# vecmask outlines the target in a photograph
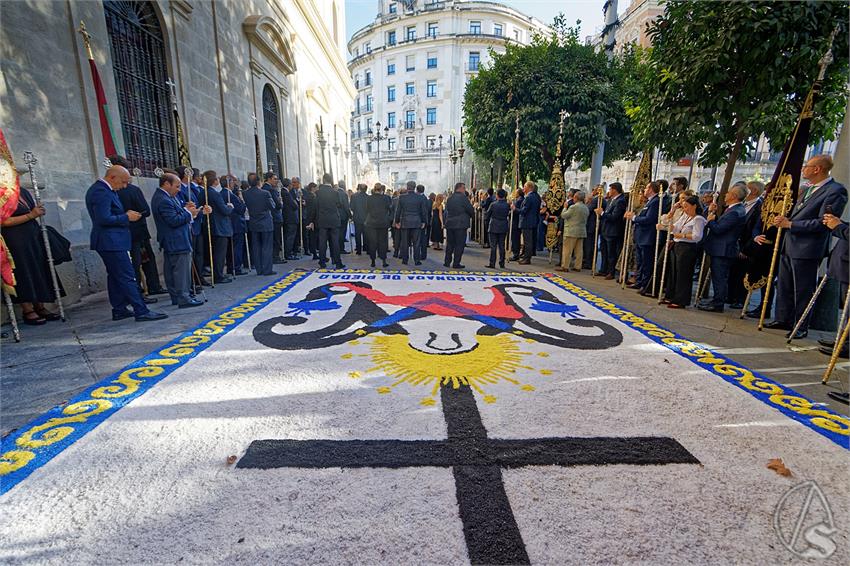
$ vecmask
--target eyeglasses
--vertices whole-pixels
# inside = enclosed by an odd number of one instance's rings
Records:
[[[804,164],[806,165],[803,165],[802,169],[810,168],[814,167],[818,167],[818,165]]]

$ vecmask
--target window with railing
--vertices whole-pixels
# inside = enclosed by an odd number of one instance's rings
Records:
[[[415,148],[415,138],[413,137],[409,137],[405,138],[405,149],[408,150],[414,150]]]
[[[411,82],[407,82],[405,86],[405,94],[408,95],[414,95],[415,93],[415,83]]]
[[[429,22],[427,25],[427,35],[430,37],[436,37],[439,33],[439,24],[436,22]]]
[[[392,14],[396,14],[397,12],[397,3],[395,2],[391,2],[388,7],[388,13]]]
[[[468,71],[478,71],[480,63],[480,52],[470,52],[468,59]]]
[[[386,43],[391,46],[396,45],[397,41],[396,40],[396,31],[389,31],[388,33],[387,31],[387,36]]]
[[[373,107],[373,96],[371,95],[367,95],[366,100],[366,111],[368,112],[372,111]]]
[[[436,136],[430,135],[426,137],[426,147],[430,149],[435,149],[436,147]]]
[[[365,74],[365,86],[367,86],[367,87],[372,85],[372,76],[371,71],[366,71]]]
[[[416,26],[408,26],[406,29],[406,40],[408,41],[412,41],[416,39]]]
[[[387,116],[387,122],[386,126],[389,128],[395,128],[396,126],[396,113],[394,112],[389,112]]]
[[[387,101],[390,102],[394,102],[396,99],[396,87],[394,86],[388,86],[387,89]]]
[[[405,127],[409,129],[414,128],[415,124],[415,111],[406,111],[405,116]]]
[[[481,34],[481,21],[470,21],[469,28],[469,33],[472,34],[477,34],[475,35]]]
[[[397,142],[396,138],[388,138],[387,141],[387,150],[390,151],[395,151],[396,149],[396,142]]]
[[[436,125],[437,121],[437,108],[426,108],[426,125]]]
[[[426,84],[426,96],[430,98],[437,96],[437,80],[429,80]]]
[[[396,71],[396,68],[395,63],[388,63],[387,68],[387,75],[394,75]]]
[[[501,24],[494,24],[493,29],[493,35],[498,36],[503,36],[503,25]]]
[[[156,168],[172,168],[178,164],[178,151],[168,82],[168,72],[166,60],[165,38],[152,2],[135,2],[105,1],[104,8],[111,49],[119,112],[127,158],[132,165],[140,168],[144,176],[153,176]]]

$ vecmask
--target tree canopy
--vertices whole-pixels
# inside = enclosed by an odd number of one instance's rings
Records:
[[[848,3],[810,0],[793,2],[720,0],[711,2],[670,0],[664,4],[665,13],[649,26],[648,33],[653,45],[650,53],[626,53],[624,61],[635,91],[626,104],[637,142],[658,147],[670,157],[679,158],[701,148],[701,165],[716,165],[726,160],[728,178],[737,160],[752,156],[758,136],[764,132],[775,150],[781,149],[792,129],[805,99],[818,73],[818,61],[826,51],[830,33],[838,30],[832,50],[834,61],[828,69],[815,109],[812,139],[832,139],[843,117],[847,96],[846,85],[848,69]]]
[[[562,16],[556,19],[553,34],[536,36],[530,45],[525,46],[509,43],[504,54],[491,52],[492,62],[482,68],[467,86],[463,104],[466,130],[469,134],[469,145],[478,155],[501,156],[508,165],[513,162],[516,114],[520,115],[521,172],[523,177],[547,178],[554,163],[560,111],[566,110],[570,115],[565,121],[562,151],[562,167],[566,168],[574,161],[589,163],[593,152],[603,136],[599,123],[605,123],[606,159],[608,163],[630,152],[631,134],[620,91],[621,75],[616,64],[611,64],[603,53],[579,42],[577,29],[565,25]]]

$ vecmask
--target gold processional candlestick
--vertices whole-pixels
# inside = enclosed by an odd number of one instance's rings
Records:
[[[89,60],[94,60],[93,53],[91,45],[91,36],[88,32],[82,19],[80,22],[80,26],[77,31],[82,36]]]

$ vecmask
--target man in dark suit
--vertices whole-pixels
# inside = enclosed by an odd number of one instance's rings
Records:
[[[149,310],[142,297],[137,283],[129,253],[131,246],[129,223],[141,219],[141,213],[133,210],[125,211],[116,193],[129,183],[130,175],[125,167],[112,165],[103,177],[90,186],[85,197],[86,207],[92,222],[90,248],[101,256],[107,272],[107,286],[110,303],[112,307],[112,320],[119,320],[133,316],[138,321],[163,320],[167,315]],[[132,311],[128,310],[127,306],[132,306]]]
[[[175,174],[165,173],[159,180],[159,187],[152,197],[151,204],[154,219],[157,230],[157,239],[163,254],[163,268],[166,285],[172,304],[182,308],[201,306],[203,302],[190,297],[191,277],[192,247],[191,222],[200,213],[191,200],[184,205],[178,198],[181,186],[179,178]]]
[[[395,211],[394,216],[395,225],[401,232],[401,257],[403,265],[407,265],[409,260],[410,246],[413,246],[415,265],[421,265],[421,249],[419,244],[422,230],[426,224],[426,214],[424,213],[422,200],[416,192],[416,181],[407,181],[406,192],[400,196],[398,206]]]
[[[495,268],[497,253],[499,258],[499,267],[505,269],[505,250],[506,238],[509,226],[510,206],[506,201],[507,193],[504,189],[499,189],[496,193],[496,200],[490,203],[485,212],[484,221],[487,228],[489,239],[490,255],[488,268]]]
[[[747,293],[743,282],[746,272],[748,260],[745,254],[749,242],[760,233],[761,207],[763,200],[761,196],[764,189],[764,184],[757,181],[751,181],[745,184],[748,194],[743,204],[746,212],[746,219],[739,236],[739,256],[734,260],[730,269],[730,275],[728,301],[732,309],[743,309]],[[761,309],[757,309],[760,316]]]
[[[226,203],[234,205],[230,219],[233,231],[230,248],[227,255],[228,267],[227,273],[231,275],[244,275],[243,269],[245,246],[245,235],[247,231],[247,222],[245,218],[246,206],[241,196],[241,191],[238,187],[238,181],[233,175],[226,175],[221,194]]]
[[[201,195],[204,203],[213,209],[207,220],[211,222],[212,248],[212,270],[214,283],[230,283],[232,278],[224,274],[227,252],[233,233],[231,218],[234,209],[234,205],[225,201],[221,192],[220,181],[215,171],[209,170],[203,173],[207,188],[202,190]]]
[[[830,254],[828,262],[827,276],[836,281],[840,284],[840,301],[839,306],[843,308],[845,302],[848,298],[848,283],[850,283],[850,246],[848,242],[850,238],[850,226],[846,223],[842,222],[840,218],[831,214],[825,214],[822,221],[825,226],[831,230],[831,234],[836,240],[835,246]],[[831,355],[835,344],[834,339],[822,339],[818,341],[820,345],[819,349],[823,354]],[[848,358],[848,342],[844,342],[839,352],[839,357]],[[836,397],[830,394],[830,396],[846,404],[848,400],[845,380],[845,392]]]
[[[243,196],[249,215],[248,226],[251,236],[251,250],[254,267],[258,275],[274,275],[273,266],[274,223],[272,214],[275,209],[276,205],[270,192],[258,186],[259,179],[257,175],[249,175],[249,188],[244,192]]]
[[[634,245],[637,267],[636,282],[629,287],[641,291],[648,287],[652,276],[652,270],[655,264],[654,258],[656,235],[656,224],[658,223],[660,200],[659,196],[660,186],[658,182],[652,181],[646,185],[643,193],[646,203],[637,215],[632,211],[628,211],[624,214],[624,218],[631,219],[634,225]]]
[[[537,188],[535,183],[531,181],[527,181],[523,186],[524,198],[518,210],[519,218],[519,228],[522,234],[521,258],[518,264],[527,265],[531,263],[531,257],[535,252],[536,232],[541,221],[540,212],[541,200],[537,192]]]
[[[150,242],[151,238],[148,228],[146,219],[152,214],[141,188],[130,182],[126,187],[117,193],[125,211],[134,210],[141,213],[142,218],[134,222],[130,222],[131,244],[131,256],[137,280],[140,285],[140,291],[143,291],[141,284],[143,272],[148,296],[143,298],[147,304],[155,303],[156,299],[151,296],[166,293],[160,283],[156,259]],[[113,165],[120,165],[130,170],[130,162],[120,155],[113,155],[108,158]]]
[[[332,185],[333,179],[331,175],[327,173],[322,176],[323,183],[319,186],[316,196],[316,206],[309,228],[318,231],[318,246],[319,264],[321,268],[325,268],[327,260],[326,249],[330,246],[330,257],[337,269],[344,269],[340,256],[340,239],[339,235],[340,219],[348,213],[343,210],[343,205],[338,192]]]
[[[273,172],[269,171],[264,174],[264,183],[261,188],[268,192],[275,204],[275,208],[272,212],[273,226],[273,264],[286,263],[283,248],[283,234],[284,230],[283,213],[283,206],[279,187],[280,181],[277,175]]]
[[[416,186],[416,193],[420,200],[420,205],[426,220],[425,225],[421,231],[419,241],[420,261],[427,259],[427,252],[429,245],[429,239],[431,220],[432,201],[425,194],[425,186],[420,184]]]
[[[788,217],[774,216],[774,225],[787,231],[783,243],[777,285],[775,319],[764,327],[790,331],[801,316],[813,293],[816,285],[818,266],[827,253],[829,230],[822,222],[823,216],[827,213],[840,217],[847,202],[848,197],[846,188],[831,177],[830,172],[833,166],[832,158],[827,155],[817,155],[810,158],[803,167],[802,176],[810,182],[811,186],[798,201]],[[808,319],[803,321],[794,339],[807,337]],[[766,239],[760,234],[755,241],[763,245]]]
[[[339,241],[340,254],[347,254],[351,253],[345,249],[345,244],[348,234],[348,224],[351,217],[351,213],[349,197],[347,193],[344,181],[340,180],[336,189],[340,203],[340,207],[339,211],[340,217],[338,237]]]
[[[368,243],[366,247],[371,260],[371,266],[375,267],[376,256],[382,259],[382,267],[388,267],[387,257],[388,245],[388,230],[392,222],[392,199],[384,193],[384,187],[377,182],[367,200],[367,207],[365,223]]]
[[[307,227],[310,223],[315,213],[316,205],[316,193],[319,186],[314,182],[310,182],[302,193],[302,196],[304,200],[302,212],[303,216],[303,228],[306,245],[305,254],[312,255],[312,259],[319,260],[318,249],[318,232],[314,229],[307,230]]]
[[[296,254],[295,245],[298,228],[298,205],[291,192],[291,181],[287,178],[280,179],[280,190],[281,206],[283,222],[283,247],[284,259],[289,261],[298,259]]]
[[[717,205],[713,202],[709,208],[709,214],[706,226],[707,234],[704,239],[704,253],[710,257],[710,270],[713,292],[713,297],[702,301],[696,308],[704,311],[715,312],[723,312],[727,301],[730,267],[740,251],[739,244],[740,233],[746,222],[746,212],[742,203],[746,196],[747,190],[739,184],[729,188],[725,196],[725,203],[726,207],[720,217],[716,216]]]
[[[519,227],[519,223],[520,217],[518,212],[521,207],[525,197],[521,189],[520,189],[511,206],[511,216],[510,214],[511,226],[509,232],[510,236],[511,256],[510,261],[518,261],[520,257],[522,233]]]
[[[587,236],[583,243],[583,263],[581,267],[584,269],[591,269],[597,260],[594,256],[594,251],[598,252],[598,245],[595,245],[596,231],[596,226],[599,219],[596,214],[591,212],[588,216],[586,227]],[[596,191],[605,192],[601,185],[587,196],[585,203],[590,211],[593,211],[599,203],[599,195]],[[604,199],[602,205],[603,210],[606,205]]]
[[[624,197],[622,183],[614,182],[609,185],[607,196],[607,204],[605,209],[597,208],[595,211],[601,222],[600,231],[602,238],[602,255],[603,267],[599,275],[604,275],[606,280],[613,280],[616,275],[616,264],[622,248],[625,230],[625,222],[624,217],[627,206],[626,198]]]
[[[400,250],[401,246],[400,241],[400,230],[393,224],[391,231],[393,246],[393,257],[397,258],[400,257]],[[400,191],[395,190],[391,199],[393,219],[395,216],[395,212],[398,207],[398,204],[400,196]]]
[[[454,188],[454,193],[446,200],[444,215],[444,221],[446,233],[446,248],[444,266],[459,269],[466,268],[461,263],[466,241],[466,234],[470,227],[470,221],[474,215],[474,209],[466,193],[466,188],[464,182],[457,182]]]
[[[361,183],[356,186],[357,192],[350,198],[350,203],[355,230],[355,246],[357,255],[361,255],[364,248],[364,246],[368,254],[369,248],[368,238],[366,232],[367,202],[369,197],[366,193],[367,188],[366,184]]]
[[[486,190],[486,196],[481,203],[481,209],[482,213],[485,217],[489,208],[496,200],[495,192],[494,188],[491,187]],[[487,226],[487,221],[485,218],[484,223],[484,230],[485,234],[482,238],[484,248],[489,248],[490,246],[488,233],[486,228]]]
[[[178,197],[184,205],[191,201],[201,213],[192,222],[190,227],[192,236],[193,260],[193,291],[196,285],[209,286],[209,282],[202,277],[203,263],[203,244],[202,229],[205,211],[202,207],[198,192],[197,185],[193,182],[194,170],[190,167],[180,165],[176,170],[178,176],[181,180],[181,186]]]

